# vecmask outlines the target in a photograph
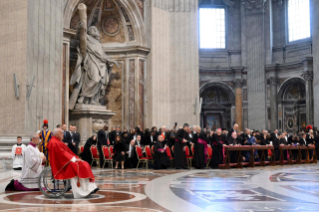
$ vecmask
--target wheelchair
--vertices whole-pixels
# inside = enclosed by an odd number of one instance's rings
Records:
[[[38,181],[38,185],[40,190],[46,197],[53,198],[58,198],[62,196],[69,190],[70,190],[70,180],[58,180],[54,179],[52,172],[51,167],[47,167],[45,168],[44,168],[39,177]]]

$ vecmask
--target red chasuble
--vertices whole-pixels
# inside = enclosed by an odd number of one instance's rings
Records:
[[[50,158],[50,163],[52,171],[52,173],[55,179],[59,180],[70,179],[75,177],[84,178],[89,178],[90,182],[94,182],[94,176],[91,169],[90,165],[87,162],[83,161],[72,162],[71,159],[74,157],[78,158],[63,142],[59,140],[54,136],[53,136],[48,145],[48,147]]]

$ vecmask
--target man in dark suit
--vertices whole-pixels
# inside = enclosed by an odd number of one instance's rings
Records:
[[[77,131],[76,133],[76,126],[72,126],[72,131],[70,132],[71,136],[71,140],[68,145],[68,147],[72,150],[74,154],[78,155],[78,152],[80,140],[80,135]]]
[[[102,148],[103,145],[108,145],[107,138],[107,136],[106,131],[108,130],[108,126],[106,125],[104,125],[103,129],[99,130],[98,133],[97,138],[98,136],[98,148],[100,160],[100,167],[103,168],[102,166],[104,162]]]
[[[110,145],[114,145],[114,141],[116,136],[116,128],[114,127],[112,127],[111,130],[108,135],[109,135],[109,139]]]
[[[278,129],[275,129],[273,133],[270,134],[272,142],[276,137],[277,139],[278,133]]]
[[[63,142],[67,145],[69,144],[70,141],[71,143],[71,136],[70,132],[67,131],[67,127],[65,123],[64,125],[63,123],[62,128],[64,136],[63,138]]]
[[[238,128],[238,124],[236,122],[233,126],[233,128],[232,128],[228,131],[227,138],[225,139],[230,139],[233,132],[237,132]]]
[[[151,145],[152,147],[156,142],[156,132],[155,131],[151,131],[150,135],[147,139],[146,137],[147,141],[147,143]]]
[[[135,148],[135,141],[133,140],[132,139],[128,145],[127,144],[126,158],[125,163],[125,167],[130,168],[136,168],[138,160],[137,162],[137,156]]]

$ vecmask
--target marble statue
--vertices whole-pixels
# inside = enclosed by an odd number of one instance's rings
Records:
[[[104,51],[102,44],[100,40],[100,35],[98,30],[95,26],[91,26],[87,32],[86,27],[87,23],[86,10],[86,6],[81,4],[78,8],[79,9],[80,19],[79,23],[78,32],[80,42],[77,48],[78,56],[76,65],[75,70],[72,76],[70,81],[70,85],[74,85],[74,89],[70,98],[70,109],[73,110],[76,104],[84,104],[101,105],[100,100],[105,94],[105,90],[109,82],[110,74],[112,70],[113,65],[115,64],[118,66],[117,62],[109,58]]]

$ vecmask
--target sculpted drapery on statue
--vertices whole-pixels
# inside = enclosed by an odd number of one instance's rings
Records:
[[[80,19],[78,32],[80,43],[77,48],[78,56],[76,65],[75,70],[72,76],[70,81],[70,85],[74,85],[74,89],[70,98],[70,108],[72,111],[75,107],[76,103],[82,104],[86,104],[101,105],[100,100],[105,94],[105,89],[109,82],[109,78],[112,68],[114,64],[118,65],[116,61],[110,59],[106,54],[103,49],[102,43],[100,41],[100,35],[98,30],[95,26],[91,26],[87,33],[86,30],[87,21],[86,12],[86,7],[83,3],[78,6],[79,11]]]

